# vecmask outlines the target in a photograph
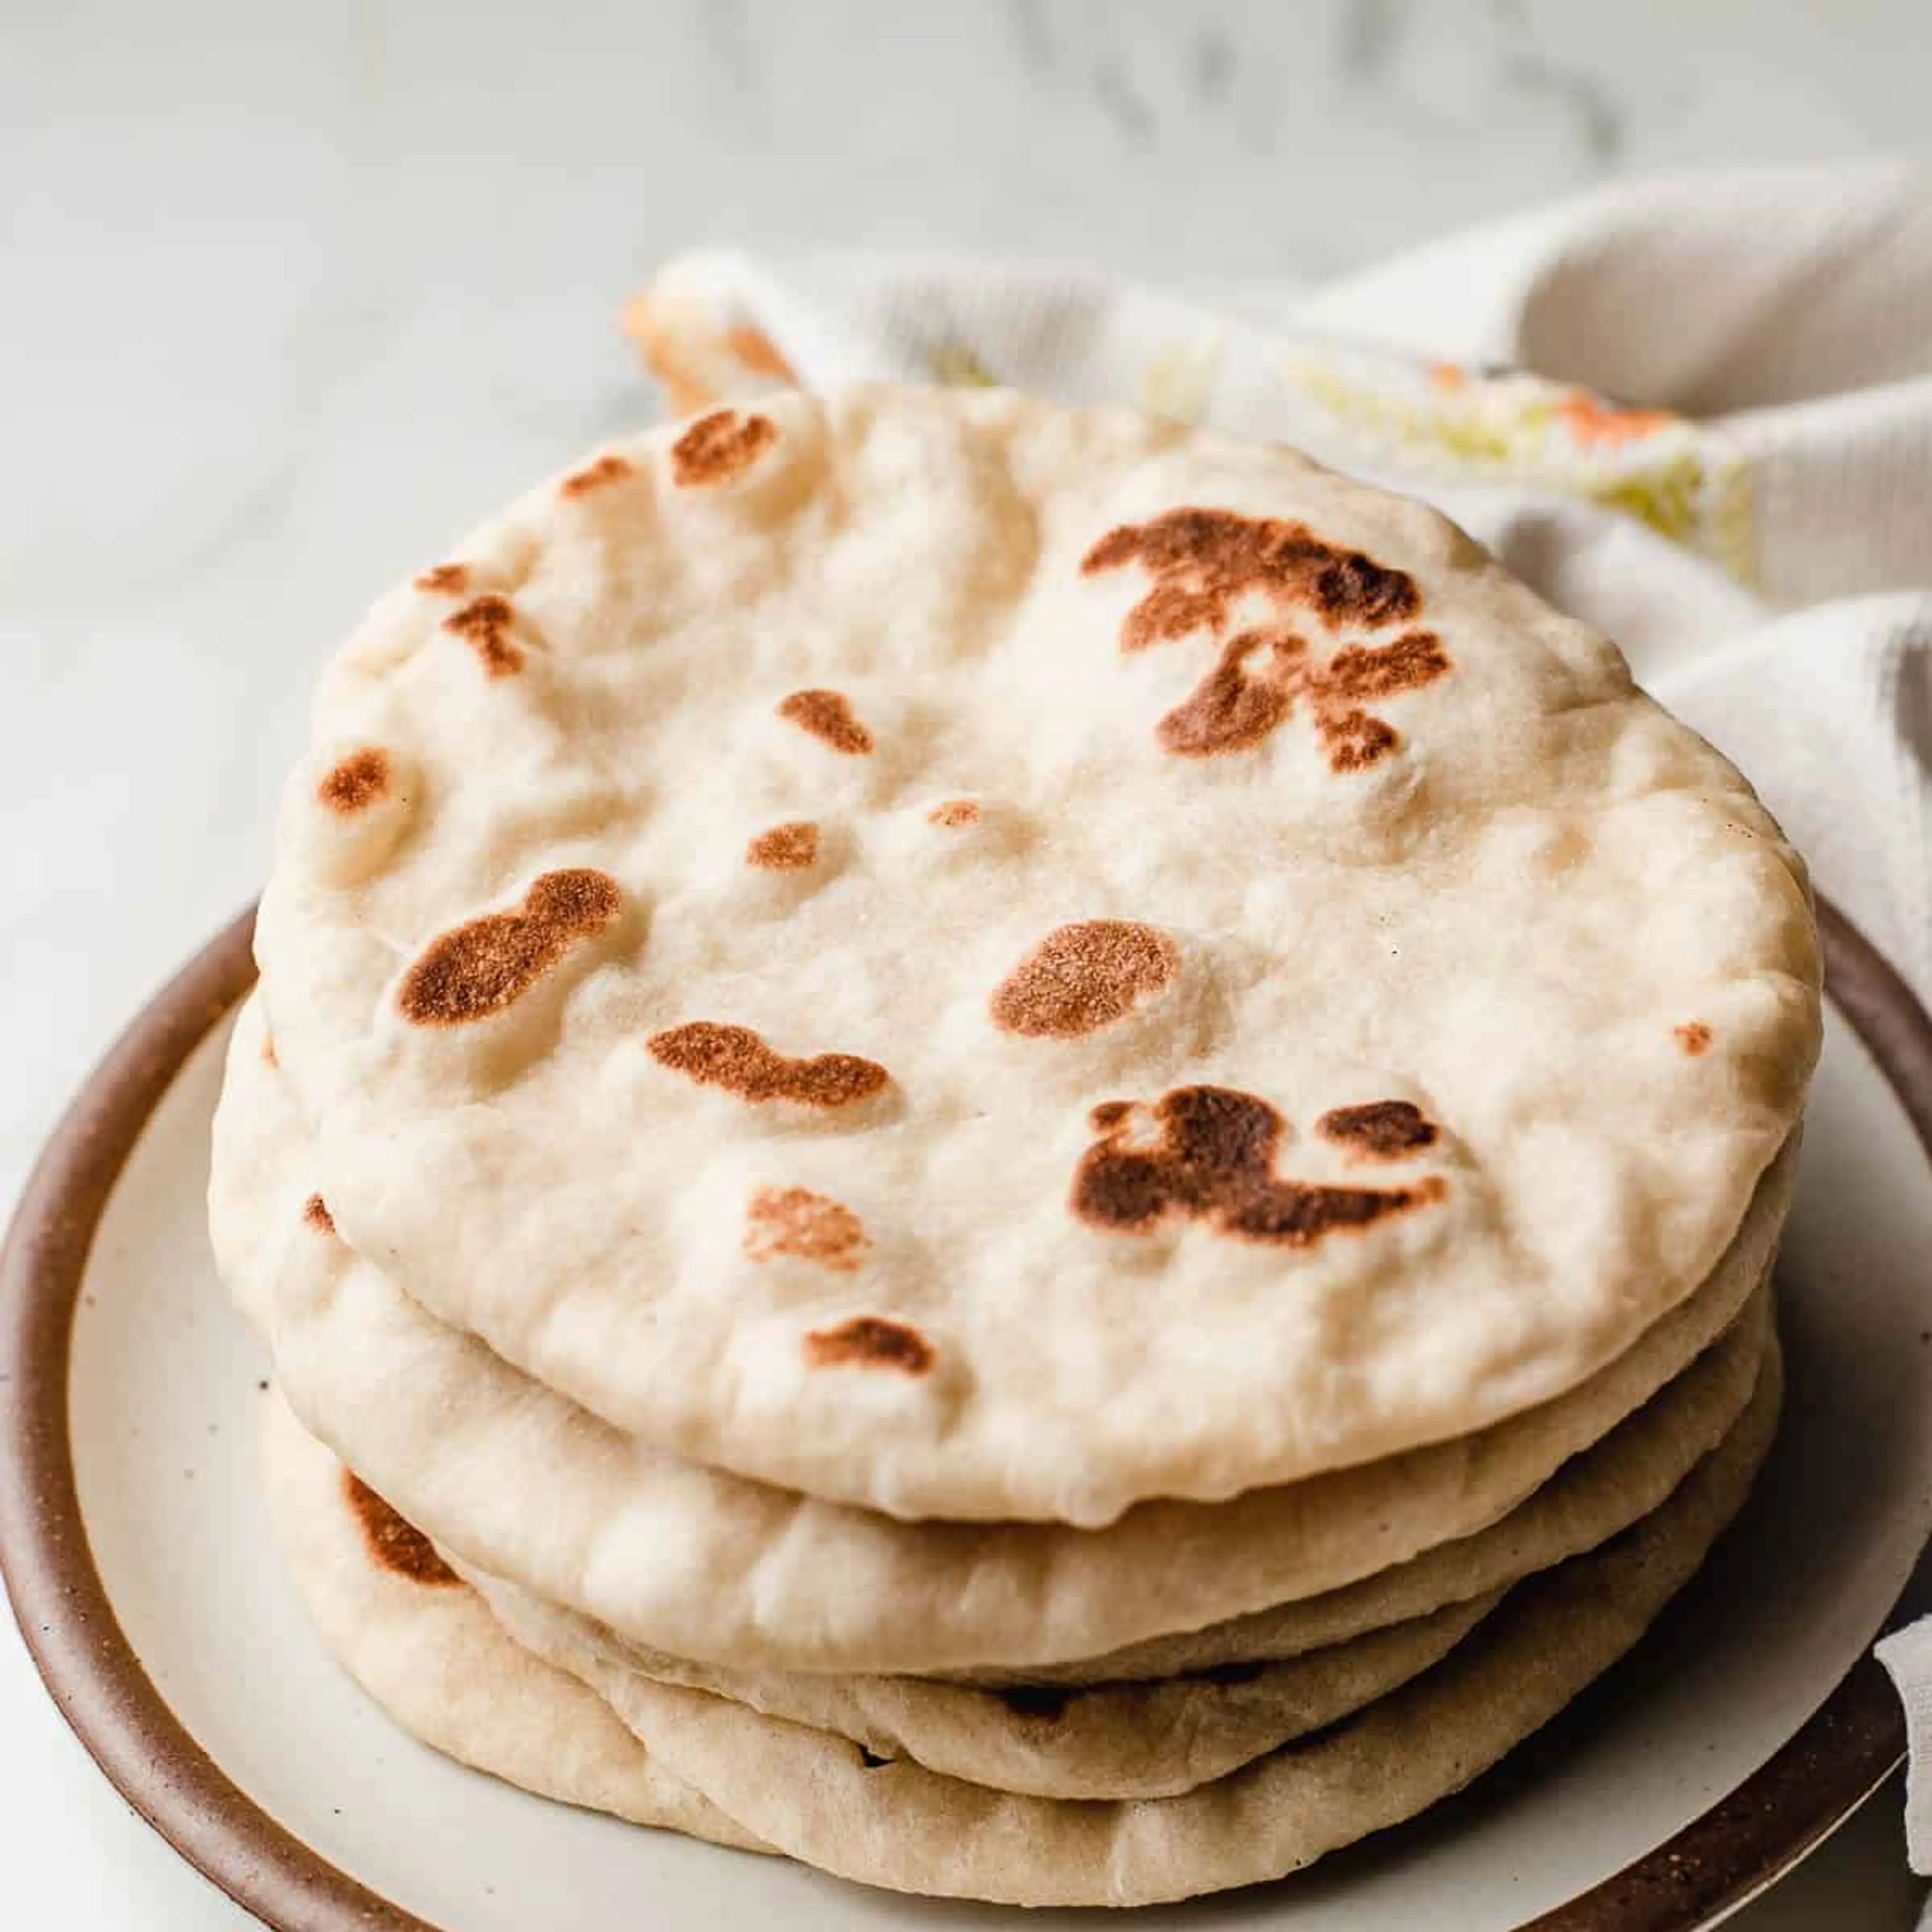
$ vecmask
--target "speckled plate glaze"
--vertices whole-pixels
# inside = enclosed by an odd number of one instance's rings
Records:
[[[245,917],[212,944],[141,1014],[77,1099],[30,1183],[0,1264],[0,1558],[16,1616],[52,1694],[105,1773],[158,1831],[235,1899],[285,1932],[441,1928],[500,1932],[554,1923],[562,1899],[577,1930],[770,1922],[808,1932],[871,1924],[990,1925],[1006,1912],[865,1891],[781,1862],[732,1854],[542,1803],[440,1760],[398,1733],[321,1654],[281,1571],[255,1484],[254,1427],[266,1366],[214,1282],[202,1226],[207,1136],[228,1014],[253,977]],[[1161,1922],[1271,1929],[1676,1932],[1714,1924],[1766,1887],[1851,1813],[1899,1760],[1903,1725],[1868,1646],[1882,1626],[1932,1605],[1932,1330],[1922,1277],[1932,1234],[1932,1020],[1862,938],[1826,909],[1833,1013],[1809,1121],[1802,1183],[1779,1270],[1792,1387],[1783,1436],[1747,1514],[1637,1652],[1545,1732],[1457,1799],[1282,1883],[1142,1915]]]

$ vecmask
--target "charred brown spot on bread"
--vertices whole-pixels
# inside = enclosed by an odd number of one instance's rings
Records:
[[[1319,726],[1328,748],[1330,768],[1339,774],[1366,769],[1394,751],[1400,742],[1399,734],[1385,722],[1355,709],[1340,714],[1319,718]]]
[[[1000,1688],[995,1694],[1002,1704],[1018,1717],[1050,1723],[1058,1722],[1064,1714],[1076,1694],[1073,1690],[1055,1686],[1024,1684]]]
[[[1385,721],[1365,711],[1360,699],[1399,694],[1432,682],[1451,668],[1434,633],[1411,632],[1384,646],[1348,645],[1324,664],[1312,660],[1303,640],[1289,634],[1256,630],[1242,632],[1225,645],[1216,666],[1183,703],[1162,718],[1156,728],[1156,738],[1167,752],[1197,757],[1247,749],[1264,740],[1306,698],[1332,769],[1339,773],[1361,770],[1378,761],[1400,745],[1400,735]]]
[[[612,453],[600,457],[584,468],[566,477],[560,486],[560,494],[566,499],[578,499],[622,481],[634,473],[633,466],[623,458]]]
[[[1217,636],[1228,622],[1236,599],[1250,593],[1313,613],[1331,632],[1346,625],[1372,629],[1411,621],[1421,609],[1420,592],[1409,574],[1328,543],[1300,524],[1191,507],[1113,530],[1090,548],[1082,567],[1090,575],[1138,561],[1154,581],[1122,622],[1121,647],[1130,652],[1201,630]],[[1177,755],[1200,756],[1248,749],[1263,741],[1305,698],[1335,772],[1358,771],[1381,760],[1400,742],[1393,728],[1364,709],[1365,703],[1412,692],[1444,675],[1451,666],[1434,633],[1413,632],[1385,646],[1347,645],[1325,664],[1317,664],[1302,638],[1280,629],[1248,629],[1228,640],[1203,682],[1156,726],[1157,742]]]
[[[357,1520],[370,1558],[379,1567],[427,1588],[458,1586],[460,1580],[438,1553],[430,1540],[354,1474],[346,1468],[342,1472],[344,1497]]]
[[[796,725],[831,749],[846,755],[864,755],[873,751],[874,741],[871,731],[856,718],[848,699],[842,693],[825,688],[807,688],[790,694],[776,706],[776,716]]]
[[[1256,1096],[1222,1087],[1202,1085],[1174,1088],[1147,1109],[1112,1102],[1097,1143],[1084,1154],[1076,1170],[1070,1205],[1078,1218],[1108,1232],[1144,1235],[1170,1219],[1200,1220],[1219,1233],[1244,1240],[1306,1247],[1340,1230],[1359,1231],[1390,1216],[1443,1198],[1446,1184],[1434,1175],[1409,1185],[1381,1188],[1334,1186],[1277,1177],[1274,1168],[1285,1124],[1275,1108]],[[1134,1128],[1144,1124],[1150,1136],[1136,1138]]]
[[[388,789],[392,770],[388,754],[379,748],[364,748],[349,754],[332,766],[317,784],[316,796],[326,808],[346,816],[357,813],[384,795]]]
[[[815,1367],[848,1366],[888,1370],[916,1377],[928,1372],[935,1360],[934,1350],[919,1331],[909,1324],[875,1316],[854,1316],[830,1329],[808,1331],[803,1339],[807,1360]]]
[[[415,588],[430,594],[460,594],[467,588],[470,573],[465,564],[449,561],[432,567],[419,574],[414,580]]]
[[[1380,564],[1360,551],[1340,553],[1328,550],[1329,560],[1315,575],[1312,599],[1331,630],[1349,622],[1372,628],[1412,619],[1420,610],[1422,599],[1413,578],[1403,571]]]
[[[335,1223],[323,1198],[320,1193],[313,1193],[306,1200],[303,1215],[304,1223],[316,1232],[332,1235],[335,1232]]]
[[[1690,1057],[1700,1057],[1710,1046],[1713,1036],[1712,1028],[1703,1022],[1691,1022],[1678,1026],[1673,1029],[1674,1036],[1682,1051]]]
[[[588,868],[545,872],[531,884],[518,910],[482,916],[436,938],[410,967],[398,990],[398,1006],[406,1018],[420,1025],[445,1026],[473,1022],[499,1012],[524,994],[577,944],[602,932],[617,918],[623,904],[620,889],[608,874]]]
[[[781,1100],[820,1108],[837,1108],[868,1099],[886,1087],[891,1078],[884,1066],[868,1059],[839,1052],[794,1059],[775,1052],[753,1029],[735,1024],[697,1021],[656,1033],[646,1044],[658,1063],[703,1084],[721,1086],[745,1101],[758,1104]]]
[[[1162,717],[1156,727],[1156,740],[1164,749],[1178,756],[1207,756],[1245,749],[1260,743],[1292,712],[1299,682],[1304,646],[1300,639],[1285,633],[1249,631],[1228,640],[1214,668],[1182,704]]]
[[[956,799],[941,802],[931,808],[926,814],[928,823],[948,830],[963,829],[976,823],[981,815],[981,807],[976,802],[969,799]]]
[[[1378,761],[1399,745],[1399,734],[1384,721],[1366,712],[1360,700],[1384,698],[1422,688],[1447,674],[1453,666],[1433,632],[1406,633],[1385,646],[1346,646],[1322,666],[1310,668],[1306,676],[1317,728],[1328,748],[1331,768],[1338,772],[1360,770]]]
[[[515,614],[509,599],[495,592],[474,598],[444,620],[442,628],[468,642],[491,680],[512,675],[521,669],[524,661],[524,652],[508,635]]]
[[[1333,630],[1349,622],[1372,628],[1412,619],[1422,608],[1419,589],[1407,572],[1380,564],[1358,550],[1344,550],[1319,538],[1304,524],[1209,508],[1180,507],[1140,524],[1117,527],[1090,548],[1081,567],[1089,575],[1138,561],[1153,581],[1153,587],[1129,614],[1122,633],[1123,646],[1131,651],[1201,627],[1220,629],[1235,597],[1251,591],[1312,610]]]
[[[1444,675],[1451,667],[1434,632],[1419,631],[1406,633],[1388,644],[1373,646],[1350,644],[1336,651],[1322,668],[1320,682],[1323,701],[1337,705],[1381,698],[1421,688]]]
[[[745,859],[752,866],[767,870],[794,871],[808,869],[818,861],[819,837],[818,824],[811,821],[792,821],[778,824],[754,837],[747,845]]]
[[[712,486],[728,480],[749,466],[777,437],[777,428],[770,418],[756,413],[742,414],[735,410],[723,409],[710,412],[691,424],[671,447],[674,479],[680,488]]]
[[[795,1186],[781,1189],[762,1187],[753,1194],[748,1205],[743,1250],[752,1260],[761,1262],[781,1254],[808,1261],[836,1273],[855,1272],[872,1244],[860,1217],[842,1203],[827,1196]]]
[[[1316,1129],[1325,1138],[1344,1144],[1359,1156],[1376,1160],[1402,1160],[1436,1144],[1439,1130],[1412,1102],[1384,1100],[1331,1110],[1321,1116]]]
[[[1062,926],[1048,932],[997,987],[990,998],[989,1010],[994,1024],[1002,1031],[1029,1036],[1070,1038],[1090,1034],[1125,1016],[1140,999],[1160,990],[1174,978],[1180,964],[1178,950],[1168,935],[1148,925],[1120,920],[1090,920]]]

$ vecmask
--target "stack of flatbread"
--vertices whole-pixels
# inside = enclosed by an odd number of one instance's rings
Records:
[[[616,446],[532,494],[377,604],[322,679],[312,756],[292,779],[218,1126],[212,1223],[224,1276],[273,1356],[266,1468],[290,1561],[325,1640],[376,1698],[430,1744],[538,1792],[904,1891],[1030,1903],[1135,1904],[1277,1877],[1465,1785],[1635,1642],[1741,1505],[1776,1424],[1780,1378],[1768,1287],[1820,1027],[1816,937],[1802,866],[1736,772],[1637,690],[1612,645],[1546,608],[1442,518],[1268,447],[996,392],[874,388],[725,410]]]

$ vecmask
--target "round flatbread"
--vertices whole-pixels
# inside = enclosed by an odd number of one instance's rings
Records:
[[[742,1703],[655,1683],[544,1633],[544,1654],[596,1688],[656,1754],[742,1824],[794,1857],[850,1879],[904,1892],[1040,1906],[1130,1906],[1172,1900],[1282,1876],[1344,1845],[1412,1816],[1467,1784],[1544,1724],[1630,1648],[1695,1569],[1743,1502],[1774,1432],[1782,1384],[1774,1349],[1758,1392],[1736,1429],[1656,1512],[1606,1545],[1520,1586],[1444,1662],[1332,1730],[1178,1797],[1137,1802],[1070,1804],[991,1790],[904,1762],[878,1763],[847,1738],[762,1715]]]
[[[1798,1114],[1819,1040],[1819,956],[1802,866],[1736,771],[1635,688],[1612,646],[1546,608],[1434,512],[1334,476],[1288,450],[1000,392],[864,388],[828,398],[794,393],[624,442],[532,494],[377,606],[322,682],[313,758],[296,776],[257,936],[277,1048],[316,1138],[316,1181],[344,1236],[442,1318],[632,1436],[685,1458],[903,1516],[1109,1522],[1143,1498],[1221,1499],[1472,1433],[1586,1382],[1712,1275]]]
[[[299,1427],[278,1393],[266,1397],[261,1443],[264,1486],[279,1540],[303,1603],[326,1647],[375,1702],[413,1736],[448,1756],[538,1795],[743,1850],[770,1850],[664,1768],[591,1690],[512,1640],[475,1592],[440,1562],[430,1543]]]
[[[223,1277],[266,1336],[285,1390],[302,1422],[436,1539],[467,1562],[659,1651],[737,1668],[923,1675],[990,1666],[1021,1673],[1230,1619],[1350,1584],[1494,1523],[1682,1372],[1732,1324],[1766,1273],[1790,1197],[1796,1147],[1773,1163],[1718,1270],[1624,1355],[1569,1394],[1468,1438],[1214,1504],[1146,1503],[1097,1532],[1054,1524],[911,1523],[790,1492],[665,1456],[616,1431],[432,1316],[338,1238],[261,1023],[252,1001],[238,1022],[216,1126],[210,1216]]]

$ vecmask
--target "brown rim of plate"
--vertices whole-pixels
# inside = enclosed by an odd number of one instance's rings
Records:
[[[370,1892],[286,1830],[230,1780],[170,1710],[121,1628],[93,1560],[77,1492],[68,1433],[68,1358],[74,1317],[94,1235],[117,1180],[148,1118],[191,1052],[253,984],[252,911],[242,915],[184,968],[131,1023],[79,1093],[33,1170],[0,1256],[0,1568],[22,1637],[58,1709],[111,1782],[142,1817],[216,1886],[279,1932],[438,1932],[428,1922]],[[1881,1667],[1866,1653],[1791,1739],[1729,1796],[1635,1863],[1519,1929],[1529,1932],[1688,1932],[1768,1886],[1853,1810],[1900,1762],[1906,1750],[1903,1714]],[[1868,1048],[1932,1156],[1932,1018],[1885,958],[1828,902],[1818,904],[1830,997]],[[1932,1574],[1922,1559],[1886,1628],[1932,1608]]]

